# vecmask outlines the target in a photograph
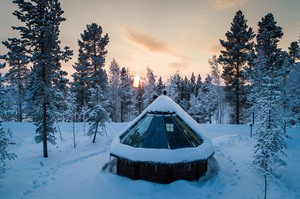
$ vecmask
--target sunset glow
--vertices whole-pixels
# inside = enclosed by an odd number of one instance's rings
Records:
[[[130,69],[131,75],[139,74],[143,78],[146,74],[146,67],[151,68],[157,77],[161,76],[165,82],[170,75],[178,71],[180,75],[190,77],[191,73],[199,74],[203,77],[210,73],[210,67],[207,61],[214,55],[219,55],[221,48],[219,39],[226,39],[225,34],[230,28],[232,20],[237,10],[242,10],[248,22],[248,26],[252,27],[255,32],[259,22],[263,16],[270,12],[274,15],[275,19],[283,29],[284,35],[278,46],[284,50],[288,50],[289,44],[299,39],[300,15],[300,1],[295,0],[277,1],[262,1],[240,0],[224,0],[220,1],[214,0],[185,1],[181,0],[175,1],[152,1],[148,0],[138,1],[127,0],[121,1],[98,1],[66,0],[61,2],[61,6],[64,11],[63,17],[67,19],[60,25],[60,38],[63,46],[67,45],[74,51],[74,55],[70,61],[63,65],[63,69],[68,72],[70,78],[74,70],[72,66],[77,61],[78,49],[77,43],[87,24],[96,23],[102,26],[104,35],[106,32],[110,39],[107,49],[105,68],[108,72],[109,65],[113,58],[123,67]],[[20,25],[20,21],[11,13],[18,8],[10,0],[0,0],[0,43],[10,37],[19,37],[18,32],[10,27]],[[5,54],[8,50],[0,44],[0,54]],[[137,85],[137,79],[134,84]]]
[[[135,77],[134,75],[133,87],[137,88],[139,86],[140,80],[141,79],[140,76],[136,75]]]

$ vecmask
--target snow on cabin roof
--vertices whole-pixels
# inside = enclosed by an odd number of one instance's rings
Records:
[[[197,160],[206,159],[212,155],[214,151],[211,141],[203,130],[193,118],[189,115],[177,104],[173,100],[166,96],[160,96],[151,104],[132,122],[122,131],[115,138],[112,143],[110,151],[112,155],[136,161],[167,163],[188,162]],[[175,127],[167,123],[161,124],[162,121],[173,121]],[[184,132],[184,137],[177,132]]]

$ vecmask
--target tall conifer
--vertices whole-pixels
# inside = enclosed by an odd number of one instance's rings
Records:
[[[78,106],[78,111],[81,111],[85,105],[89,106],[92,93],[91,92],[93,87],[94,91],[98,85],[104,93],[108,93],[108,80],[106,72],[104,69],[105,59],[107,52],[106,47],[109,41],[108,34],[103,35],[102,27],[95,23],[87,24],[86,28],[82,34],[80,34],[81,39],[78,40],[79,52],[78,57],[78,61],[74,64],[75,73],[72,75],[74,79],[72,83],[72,90],[76,95],[77,102]]]
[[[61,8],[60,3],[56,0],[34,0],[29,2],[22,0],[16,0],[12,2],[18,5],[19,10],[18,10],[13,13],[25,26],[13,27],[13,29],[18,30],[21,35],[21,41],[30,56],[30,60],[32,64],[32,68],[30,76],[29,89],[30,90],[29,99],[32,119],[37,127],[35,139],[36,143],[43,142],[43,151],[44,157],[48,157],[48,150],[47,145],[48,141],[54,144],[55,142],[55,138],[54,134],[56,130],[54,126],[53,126],[56,119],[56,113],[59,101],[63,100],[57,83],[61,70],[61,60],[67,61],[72,53],[67,46],[62,50],[60,46],[59,33],[60,33],[59,26],[66,19],[61,16],[64,12]]]
[[[119,99],[120,91],[120,67],[116,60],[114,59],[113,59],[110,65],[109,69],[110,79],[109,77],[110,89],[110,114],[111,112],[110,116],[113,122],[120,122],[120,97]]]
[[[280,39],[283,35],[282,29],[277,24],[272,14],[269,13],[264,16],[258,24],[259,28],[258,30],[256,50],[256,57],[252,73],[252,80],[253,88],[252,92],[255,97],[255,105],[257,112],[256,130],[257,138],[257,143],[255,147],[254,164],[262,173],[264,177],[264,198],[267,198],[268,182],[268,176],[278,177],[277,168],[286,164],[281,155],[285,155],[284,150],[286,147],[284,129],[284,104],[282,88],[285,73],[282,73],[283,65],[281,57],[281,52],[277,45]]]
[[[248,28],[247,21],[244,17],[244,14],[239,10],[234,17],[231,26],[230,30],[225,34],[228,41],[220,40],[221,45],[225,48],[225,50],[221,50],[221,54],[218,59],[223,66],[223,72],[222,77],[224,80],[226,87],[225,92],[227,100],[233,109],[231,116],[232,123],[238,124],[242,121],[241,118],[241,114],[243,110],[243,106],[246,101],[246,96],[244,86],[245,88],[246,80],[245,74],[243,68],[245,64],[249,61],[250,54],[253,48],[253,44],[252,40],[255,36],[252,27]]]
[[[15,107],[17,107],[17,121],[22,122],[24,114],[24,110],[25,90],[25,86],[28,81],[29,70],[28,68],[29,58],[26,52],[26,49],[23,44],[22,44],[20,39],[14,38],[10,38],[6,41],[2,42],[6,47],[9,51],[6,55],[5,58],[10,68],[8,72],[7,74],[6,72],[6,79],[16,92],[17,96],[16,97],[16,102]]]
[[[123,67],[120,72],[120,97],[121,109],[120,107],[121,115],[120,113],[121,118],[121,122],[125,122],[130,120],[132,118],[130,118],[132,110],[131,111],[131,106],[133,102],[132,82],[128,69],[127,69],[124,67]]]

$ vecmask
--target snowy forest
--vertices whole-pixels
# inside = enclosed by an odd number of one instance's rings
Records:
[[[96,23],[87,24],[85,29],[78,33],[78,49],[71,49],[67,46],[61,46],[60,35],[60,24],[67,20],[62,16],[64,12],[58,0],[35,1],[14,0],[19,9],[11,13],[24,25],[11,27],[21,35],[16,38],[9,38],[1,44],[7,48],[7,53],[0,55],[0,70],[7,69],[8,73],[0,73],[0,135],[1,151],[0,155],[1,167],[1,177],[5,171],[5,162],[16,157],[14,153],[7,151],[11,132],[4,131],[1,123],[10,121],[21,122],[33,122],[36,127],[35,143],[43,143],[43,156],[48,157],[48,143],[55,144],[60,135],[58,122],[79,123],[88,123],[88,128],[86,133],[95,143],[96,135],[106,135],[105,123],[110,122],[122,123],[131,121],[136,117],[158,96],[165,92],[200,124],[244,124],[255,126],[253,133],[256,137],[255,152],[253,163],[264,174],[266,183],[268,174],[275,176],[273,166],[285,166],[286,162],[282,158],[286,147],[287,131],[288,127],[300,127],[300,38],[294,38],[287,50],[281,49],[278,43],[285,35],[272,13],[267,13],[257,24],[257,32],[247,25],[247,20],[242,11],[238,10],[233,18],[230,29],[225,33],[226,39],[218,39],[222,48],[219,54],[208,58],[208,65],[211,69],[211,73],[204,77],[199,74],[192,73],[189,77],[180,75],[180,71],[173,74],[166,80],[162,79],[161,74],[154,74],[152,67],[147,67],[146,76],[139,79],[138,84],[134,84],[134,76],[129,69],[118,63],[118,58],[111,60],[106,60],[107,46],[114,42],[100,25]],[[72,79],[67,78],[67,72],[63,70],[63,64],[73,58],[73,51],[78,51],[78,56],[73,67],[75,72],[71,74]]]

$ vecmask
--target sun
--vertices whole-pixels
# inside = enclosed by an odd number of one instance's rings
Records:
[[[140,80],[141,79],[139,75],[136,75],[134,76],[133,87],[137,88],[139,86]]]

